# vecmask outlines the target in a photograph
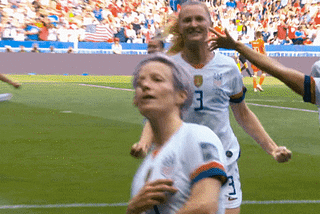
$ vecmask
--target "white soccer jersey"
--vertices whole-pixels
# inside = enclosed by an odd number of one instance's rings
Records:
[[[317,94],[317,90],[319,92],[320,85],[319,81],[320,75],[320,60],[316,62],[315,62],[312,67],[311,72],[311,76],[313,76],[316,83],[316,104],[318,105],[319,115],[319,122],[320,120],[320,96],[318,92]]]
[[[316,77],[318,77],[319,79],[320,75],[320,60],[316,62],[315,62],[312,67],[311,72],[311,76]]]
[[[193,103],[184,117],[184,121],[194,123],[201,124],[207,126],[217,134],[222,143],[225,150],[225,154],[227,155],[227,165],[234,163],[239,158],[240,152],[240,147],[237,139],[232,130],[229,119],[229,106],[230,96],[240,93],[244,87],[241,74],[239,73],[238,68],[235,62],[232,58],[216,52],[214,58],[206,65],[202,69],[197,69],[193,67],[182,58],[180,53],[173,56],[174,60],[188,71],[190,71],[194,79],[194,94]]]
[[[131,197],[135,196],[144,185],[146,181],[152,181],[165,178],[174,180],[174,185],[179,191],[171,195],[165,204],[157,206],[158,212],[153,209],[146,212],[148,214],[158,213],[165,214],[172,214],[178,211],[189,198],[192,186],[196,182],[206,177],[221,176],[226,178],[225,167],[225,157],[223,148],[221,142],[217,136],[207,127],[200,125],[188,123],[183,123],[181,127],[157,153],[153,151],[146,157],[134,176],[131,191]],[[223,214],[224,210],[222,193],[223,185],[221,192],[219,202],[219,214]]]
[[[316,84],[315,88],[316,98],[316,104],[319,105],[320,105],[320,78],[314,78]]]
[[[319,117],[319,123],[320,121],[320,77],[318,78],[314,78],[315,82],[315,87],[316,101],[316,105],[318,105]]]

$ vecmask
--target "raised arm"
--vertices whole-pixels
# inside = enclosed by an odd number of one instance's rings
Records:
[[[259,120],[253,112],[249,109],[244,100],[240,103],[230,103],[230,106],[233,112],[235,118],[238,123],[244,130],[248,134],[270,155],[279,163],[288,162],[291,158],[292,152],[283,146],[279,146],[276,144],[265,130]]]
[[[277,78],[283,82],[294,91],[300,95],[304,96],[304,88],[305,76],[302,72],[286,67],[275,60],[265,55],[256,52],[244,44],[240,42],[235,41],[230,35],[226,29],[225,32],[225,36],[216,31],[212,28],[209,29],[217,36],[209,39],[210,43],[210,50],[213,50],[217,48],[233,49],[237,51],[253,64],[260,69],[273,76]]]

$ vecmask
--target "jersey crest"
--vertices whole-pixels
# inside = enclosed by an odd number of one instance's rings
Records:
[[[203,76],[201,75],[195,75],[194,78],[194,85],[199,88],[203,83]]]

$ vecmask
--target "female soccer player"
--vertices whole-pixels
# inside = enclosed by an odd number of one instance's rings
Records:
[[[211,25],[211,18],[208,8],[200,2],[191,1],[183,4],[175,26],[169,27],[175,32],[176,38],[168,52],[174,60],[192,74],[193,78],[194,97],[193,102],[184,117],[184,121],[200,124],[207,126],[217,134],[221,141],[225,151],[225,155],[227,159],[227,167],[228,183],[225,194],[226,214],[240,213],[240,207],[242,200],[242,193],[240,185],[240,179],[237,161],[240,156],[240,147],[237,139],[230,125],[229,116],[229,105],[237,121],[242,127],[267,153],[271,155],[279,162],[287,162],[291,157],[291,151],[283,147],[278,147],[274,141],[268,135],[255,115],[247,106],[244,99],[246,89],[243,85],[242,78],[235,62],[232,58],[216,53],[209,51],[208,38],[209,29]],[[153,134],[148,121],[143,130],[141,138],[138,144],[133,145],[131,153],[134,157],[146,152],[153,138]]]
[[[200,125],[183,122],[181,117],[185,110],[191,105],[193,92],[190,75],[165,54],[157,53],[139,63],[134,74],[133,85],[135,89],[134,103],[138,108],[141,114],[147,118],[154,135],[153,151],[147,156],[135,175],[132,185],[132,197],[127,209],[127,214],[156,213],[170,214],[177,213],[215,213],[224,214],[222,195],[220,189],[227,179],[224,167],[225,159],[223,147],[217,135],[207,127]]]
[[[262,54],[266,54],[265,47],[263,39],[263,36],[261,31],[257,31],[256,33],[255,31],[255,36],[256,40],[250,42],[252,46],[252,49]],[[254,74],[253,77],[253,84],[254,92],[257,92],[257,90],[262,91],[263,91],[262,87],[261,86],[266,76],[266,74],[261,69],[261,74],[260,79],[258,85],[257,83],[258,73],[260,69],[253,65],[251,65]]]
[[[235,41],[230,35],[226,29],[225,34],[221,34],[212,28],[209,30],[214,33],[216,36],[210,39],[211,44],[210,46],[210,50],[213,50],[219,47],[229,49],[234,49],[244,56],[253,64],[283,82],[294,91],[303,97],[305,102],[310,102],[314,104],[320,105],[320,75],[317,77],[318,69],[318,61],[312,67],[312,76],[308,76],[301,72],[294,69],[288,68],[281,64],[277,61],[263,54],[258,53],[252,50],[246,46],[240,43]]]

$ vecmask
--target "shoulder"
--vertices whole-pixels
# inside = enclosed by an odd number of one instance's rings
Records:
[[[185,125],[185,130],[187,134],[187,139],[192,141],[191,144],[194,144],[194,142],[201,142],[205,141],[216,142],[216,141],[220,142],[219,138],[218,137],[211,129],[206,126],[192,123],[184,123]]]
[[[235,64],[235,62],[233,58],[225,55],[221,53],[217,52],[215,52],[215,54],[214,58],[210,61],[218,65],[223,64]]]
[[[312,70],[311,75],[311,76],[316,77],[320,77],[320,60],[316,62],[315,62],[312,67],[311,72]]]
[[[211,60],[211,64],[208,69],[212,69],[213,68],[221,70],[219,72],[219,73],[223,73],[230,77],[230,79],[236,78],[238,77],[242,79],[240,72],[237,70],[239,69],[234,58],[230,57],[220,53],[215,53],[215,57]]]
[[[170,55],[171,58],[177,60],[183,59],[181,57],[181,55],[182,54],[178,53],[174,55]]]

